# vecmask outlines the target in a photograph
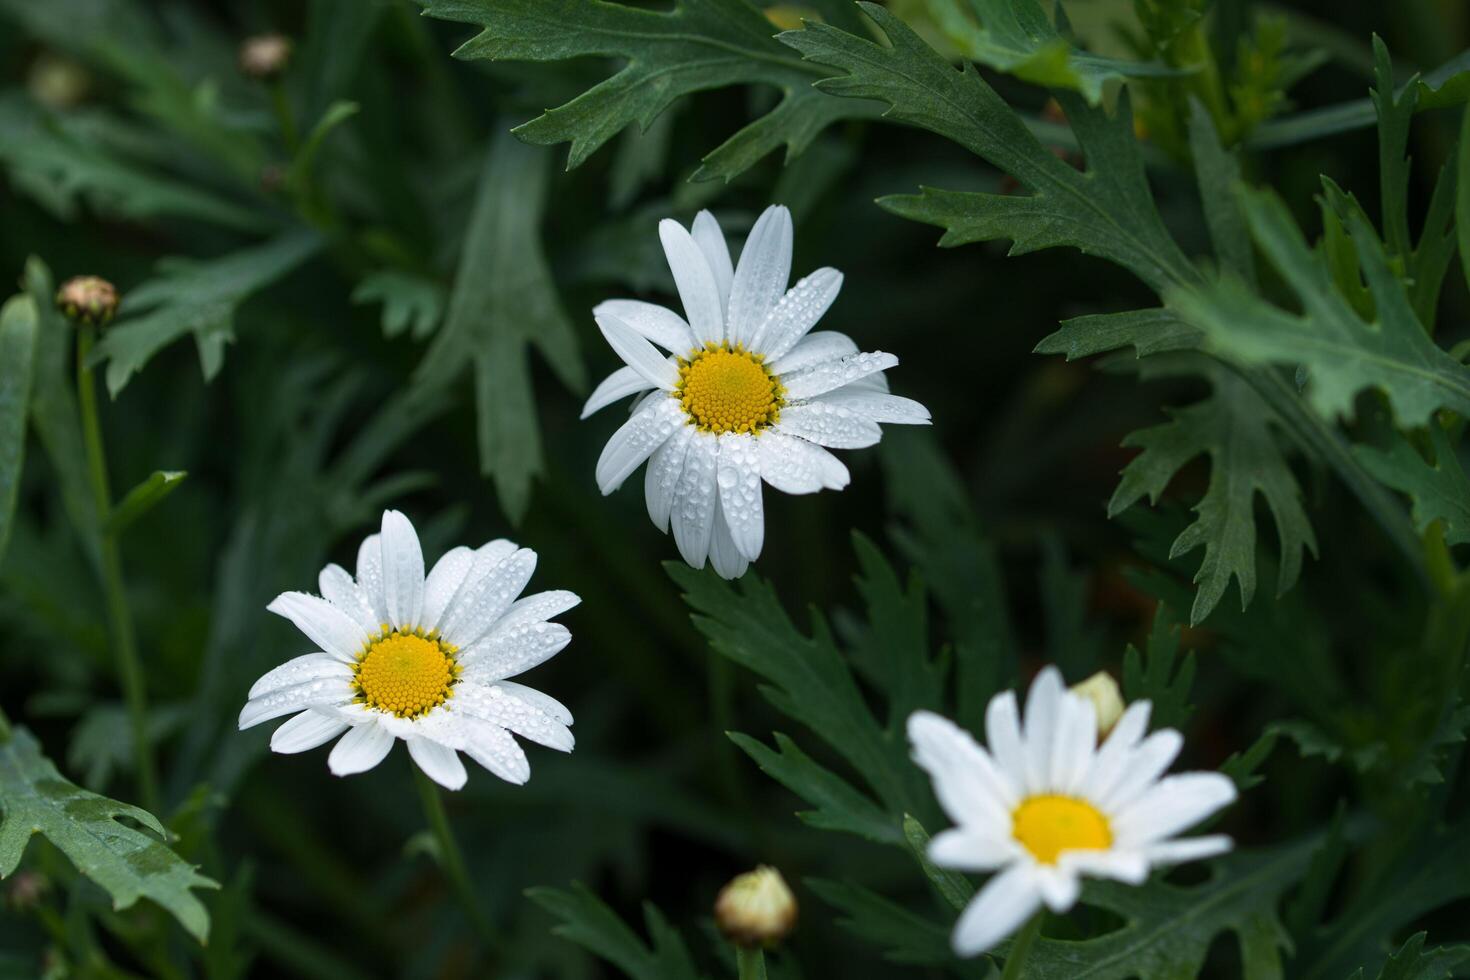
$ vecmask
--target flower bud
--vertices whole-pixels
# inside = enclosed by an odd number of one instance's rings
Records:
[[[7,883],[4,894],[5,905],[13,911],[21,912],[31,909],[38,905],[51,888],[47,878],[39,872],[31,871],[21,871],[13,876]]]
[[[92,86],[91,74],[81,64],[67,57],[44,52],[36,58],[27,74],[26,87],[31,96],[40,104],[50,109],[60,111],[74,107],[86,98]]]
[[[1126,707],[1118,684],[1111,675],[1104,671],[1099,671],[1070,689],[1073,693],[1091,702],[1095,710],[1099,740],[1105,738],[1121,717]]]
[[[272,33],[248,37],[241,44],[239,50],[239,62],[241,70],[247,76],[261,80],[268,80],[278,77],[285,69],[292,54],[292,43],[289,38],[279,34]]]
[[[796,924],[798,909],[795,897],[778,871],[772,867],[762,865],[733,879],[720,891],[715,904],[715,919],[720,930],[730,941],[743,946],[772,946],[791,932]]]
[[[119,296],[114,286],[106,280],[96,276],[76,276],[64,282],[57,292],[55,300],[58,308],[70,319],[91,326],[102,326],[111,321],[118,308]]]

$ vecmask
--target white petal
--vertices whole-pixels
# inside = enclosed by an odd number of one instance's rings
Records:
[[[881,431],[877,423],[847,410],[821,401],[815,401],[782,408],[776,430],[828,448],[857,449],[877,444],[881,438]]]
[[[1171,729],[1162,729],[1147,738],[1122,761],[1112,786],[1101,787],[1095,799],[1103,810],[1116,810],[1128,805],[1151,786],[1173,762],[1182,747],[1182,735]]]
[[[318,652],[297,657],[278,666],[260,677],[249,690],[247,698],[253,699],[280,689],[327,678],[349,679],[353,673],[349,664],[327,654]]]
[[[812,329],[829,308],[841,289],[843,278],[841,273],[831,268],[821,268],[796,283],[772,310],[749,346],[774,361],[783,357]]]
[[[494,632],[511,629],[526,624],[546,621],[579,605],[582,600],[576,594],[565,590],[553,590],[538,593],[516,600],[505,614],[495,623]]]
[[[721,301],[721,309],[728,312],[728,304],[734,272],[728,246],[722,230],[714,216],[707,210],[701,210],[695,217],[692,227],[692,236],[705,258],[714,277]]]
[[[454,713],[463,713],[500,726],[540,744],[559,751],[570,752],[574,748],[575,740],[567,725],[541,708],[535,700],[521,697],[517,692],[531,689],[516,685],[514,689],[503,684],[488,686],[477,684],[462,684],[454,697],[452,706]]]
[[[292,754],[306,751],[324,744],[347,729],[348,725],[334,715],[307,709],[281,725],[272,734],[270,745],[272,751],[281,754]]]
[[[1164,778],[1136,800],[1117,813],[1113,821],[1120,842],[1149,843],[1162,840],[1191,827],[1236,799],[1237,791],[1233,781],[1218,772],[1191,772]]]
[[[679,429],[654,452],[645,471],[645,501],[651,520],[663,532],[667,532],[670,514],[674,504],[675,490],[686,459],[689,444],[696,430],[692,425],[685,425]]]
[[[1015,692],[1007,689],[991,698],[986,713],[986,733],[987,745],[996,762],[998,769],[1008,775],[1012,783],[1020,789],[1026,786],[1026,762],[1025,743],[1021,732],[1019,711]]]
[[[734,544],[741,555],[752,561],[759,557],[763,544],[764,524],[760,469],[755,436],[741,433],[725,433],[718,437],[717,483],[719,488],[720,508]]]
[[[503,616],[523,590],[534,572],[538,556],[533,550],[522,548],[500,561],[482,563],[479,557],[445,618],[440,631],[446,641],[461,648],[469,647],[482,637]]]
[[[1036,882],[1041,896],[1046,905],[1054,912],[1061,913],[1069,910],[1076,901],[1080,893],[1080,881],[1078,875],[1061,866],[1040,866],[1036,872]]]
[[[1146,846],[1146,853],[1148,860],[1159,864],[1176,864],[1211,857],[1228,852],[1234,846],[1231,838],[1225,835],[1208,835],[1160,842]]]
[[[683,305],[688,322],[697,341],[702,344],[718,344],[725,339],[725,310],[715,276],[703,252],[688,231],[676,221],[665,219],[659,223],[660,238]]]
[[[798,372],[822,363],[860,352],[856,342],[844,333],[833,331],[816,331],[805,336],[787,353],[769,364],[771,372],[778,376]]]
[[[483,640],[464,649],[460,655],[465,678],[487,683],[518,675],[553,657],[569,644],[571,637],[570,631],[562,624],[541,622],[524,624],[505,631],[497,630]]]
[[[530,766],[524,752],[508,732],[496,725],[482,722],[471,725],[464,750],[473,760],[500,778],[517,785],[524,784],[530,776]]]
[[[659,305],[636,300],[606,300],[593,309],[594,318],[610,314],[653,343],[678,356],[686,356],[699,345],[686,322],[675,312]]]
[[[382,623],[364,592],[345,569],[335,564],[328,564],[319,575],[319,589],[322,596],[356,621],[370,634],[378,632]]]
[[[421,624],[425,630],[435,630],[439,625],[440,621],[473,565],[475,552],[464,546],[458,546],[445,553],[435,564],[429,573],[425,582]]]
[[[383,559],[385,600],[391,624],[399,628],[412,629],[419,626],[422,613],[425,581],[424,563],[420,542],[412,523],[400,511],[388,510],[383,513],[381,536]]]
[[[789,210],[783,206],[774,205],[767,208],[757,220],[743,246],[730,291],[727,318],[729,339],[734,343],[750,346],[771,312],[782,299],[789,281],[794,237],[792,220]]]
[[[497,683],[497,686],[515,695],[525,701],[539,708],[550,717],[564,725],[569,726],[573,725],[573,716],[569,709],[558,700],[536,689],[512,681],[504,680]]]
[[[840,490],[846,486],[850,478],[846,466],[826,449],[804,440],[774,430],[762,434],[757,440],[757,445],[761,475],[771,486],[785,493],[796,494],[812,493],[824,488]]]
[[[1018,800],[1018,789],[1010,778],[996,769],[990,756],[969,734],[947,719],[928,711],[916,711],[908,718],[907,729],[915,763],[930,774],[936,796],[946,813],[956,824],[981,830],[998,839],[1009,839],[1012,821],[1011,815]]]
[[[991,878],[959,917],[952,935],[952,945],[956,953],[963,957],[973,956],[991,949],[1021,926],[1042,904],[1033,868],[1028,863],[1018,863]]]
[[[809,399],[849,384],[897,365],[898,359],[894,355],[882,352],[866,352],[846,356],[837,360],[825,362],[803,371],[781,377],[781,383],[785,386],[788,399],[795,401]]]
[[[969,872],[989,872],[1017,858],[1017,848],[1013,842],[966,827],[945,830],[935,835],[929,843],[927,853],[931,861],[940,867]]]
[[[585,419],[602,408],[625,397],[649,390],[654,387],[646,378],[631,367],[625,365],[613,372],[599,384],[589,397],[581,412],[580,418]]]
[[[324,599],[300,592],[287,592],[281,594],[267,606],[268,610],[289,619],[309,638],[325,652],[347,662],[353,661],[369,642],[368,634],[357,621]]]
[[[749,560],[742,555],[733,538],[719,499],[717,497],[710,544],[709,557],[711,567],[724,579],[737,579],[749,568]]]
[[[410,755],[419,768],[435,782],[449,790],[457,790],[463,787],[467,780],[467,773],[455,750],[438,742],[425,738],[407,738],[406,743]]]
[[[364,539],[359,548],[355,573],[355,581],[372,608],[375,619],[379,626],[388,622],[388,618],[383,586],[382,553],[380,535],[375,533]]]
[[[1132,756],[1135,748],[1146,731],[1152,705],[1146,700],[1139,700],[1129,705],[1095,756],[1091,770],[1081,789],[1081,795],[1089,799],[1102,800],[1121,776],[1127,762]]]
[[[932,423],[929,410],[916,400],[850,385],[820,396],[820,403],[834,405],[878,423],[924,425]]]
[[[614,315],[604,313],[595,319],[607,342],[625,363],[640,375],[652,386],[672,391],[678,382],[678,370],[670,360],[656,350],[651,343]]]
[[[1050,777],[1051,751],[1057,728],[1057,724],[1064,688],[1060,672],[1053,666],[1040,670],[1029,691],[1025,708],[1024,735],[1026,758],[1027,788],[1030,793],[1051,792]]]
[[[598,461],[595,473],[598,486],[603,494],[608,495],[618,489],[627,478],[677,431],[688,423],[679,402],[672,398],[661,398],[636,414],[620,427],[608,441]]]
[[[1060,702],[1055,734],[1052,747],[1049,783],[1056,791],[1066,795],[1076,795],[1090,771],[1096,743],[1097,725],[1095,709],[1092,702],[1070,692],[1065,692]]]
[[[1140,885],[1148,878],[1150,864],[1143,854],[1135,850],[1122,850],[1115,845],[1111,849],[1103,850],[1084,849],[1064,851],[1058,856],[1058,863],[1062,868],[1077,874],[1083,874],[1093,877],[1107,878],[1133,885]]]
[[[671,513],[671,528],[680,554],[689,565],[696,568],[703,568],[708,554],[714,521],[718,440],[710,433],[696,432],[690,443],[683,470],[675,489],[674,507]]]
[[[329,769],[334,775],[343,776],[364,772],[374,768],[386,757],[394,742],[394,737],[385,729],[374,721],[351,728],[333,748],[328,758]]]
[[[288,687],[278,688],[247,701],[238,716],[238,728],[244,730],[266,721],[316,706],[332,706],[344,704],[352,700],[353,692],[349,682],[339,677],[307,681]]]

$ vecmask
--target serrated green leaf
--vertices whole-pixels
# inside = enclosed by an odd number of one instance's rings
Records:
[[[855,582],[867,610],[867,623],[852,630],[856,635],[850,643],[850,658],[866,679],[884,693],[887,704],[887,726],[890,731],[899,732],[911,713],[920,708],[933,708],[941,704],[944,678],[941,666],[930,659],[926,592],[917,575],[911,574],[904,584],[876,547],[865,535],[854,533],[853,545],[860,566]]]
[[[1243,609],[1253,598],[1256,582],[1255,497],[1260,493],[1271,511],[1280,542],[1281,562],[1276,594],[1287,591],[1299,575],[1304,551],[1317,552],[1315,535],[1301,503],[1299,486],[1285,459],[1278,434],[1282,422],[1245,381],[1224,366],[1194,354],[1180,352],[1139,361],[1138,369],[1145,379],[1197,373],[1208,380],[1213,390],[1208,398],[1172,413],[1172,421],[1128,435],[1123,444],[1143,450],[1123,469],[1122,478],[1108,506],[1109,515],[1118,514],[1146,495],[1155,505],[1176,473],[1189,461],[1204,453],[1211,457],[1210,487],[1193,509],[1198,517],[1173,543],[1171,558],[1203,546],[1206,553],[1194,580],[1199,587],[1189,616],[1192,625],[1203,621],[1221,600],[1232,578],[1238,583]]]
[[[1106,314],[1091,314],[1062,321],[1060,329],[1043,339],[1034,349],[1033,353],[1062,354],[1068,361],[1132,346],[1140,358],[1156,353],[1191,349],[1198,346],[1203,335],[1200,331],[1182,320],[1175,312],[1165,309],[1145,309]]]
[[[773,751],[758,740],[732,731],[726,735],[756,763],[763,772],[795,793],[817,810],[798,813],[803,822],[818,829],[843,831],[856,834],[877,843],[902,844],[903,835],[898,823],[883,811],[867,796],[805,754],[790,738],[778,732],[774,734],[777,750]]]
[[[1458,150],[1456,155],[1457,185],[1455,224],[1458,240],[1458,248],[1467,285],[1470,285],[1470,107],[1464,113],[1460,132]]]
[[[1435,521],[1443,523],[1446,544],[1470,543],[1470,480],[1466,476],[1455,447],[1442,427],[1432,422],[1427,430],[1435,461],[1429,463],[1409,440],[1395,433],[1387,450],[1361,445],[1354,446],[1355,453],[1362,464],[1376,479],[1409,497],[1413,524],[1422,533]]]
[[[177,258],[160,261],[157,276],[125,294],[121,309],[124,318],[106,329],[89,359],[92,366],[106,363],[106,385],[114,398],[160,350],[187,334],[194,335],[204,379],[212,380],[222,366],[225,344],[232,342],[235,311],[246,299],[309,260],[324,245],[320,235],[310,230],[295,230],[262,245],[248,247],[216,259],[201,261]]]
[[[946,966],[961,976],[978,978],[992,975],[983,960],[956,961],[949,942],[949,931],[946,926],[917,914],[911,907],[899,904],[851,882],[810,878],[803,880],[807,888],[842,914],[836,923],[863,941],[882,950],[884,959],[897,963],[930,966]]]
[[[1378,980],[1446,980],[1454,975],[1452,968],[1470,960],[1470,944],[1424,950],[1427,933],[1419,932],[1412,936],[1395,952],[1391,954],[1376,975]],[[1365,975],[1361,967],[1349,980],[1361,980]]]
[[[1375,233],[1359,213],[1349,214],[1347,223],[1377,308],[1378,322],[1366,323],[1334,288],[1326,266],[1307,244],[1283,203],[1273,192],[1238,189],[1256,243],[1282,275],[1304,309],[1301,316],[1278,308],[1246,289],[1238,280],[1223,279],[1204,289],[1170,289],[1167,303],[1186,320],[1204,331],[1206,348],[1246,364],[1277,364],[1307,368],[1306,398],[1324,418],[1353,417],[1355,396],[1366,388],[1382,390],[1402,425],[1424,425],[1436,409],[1447,408],[1470,414],[1470,371],[1434,344],[1416,317],[1403,284],[1390,269],[1388,258]]]
[[[383,305],[381,323],[384,336],[394,338],[407,331],[414,340],[423,340],[432,334],[442,318],[446,301],[446,290],[440,283],[414,274],[385,268],[369,274],[360,281],[350,297],[354,303],[364,304],[379,302]]]
[[[114,508],[103,525],[103,533],[116,536],[145,514],[175,490],[188,474],[183,471],[156,471],[147,478],[132,488]]]
[[[426,0],[425,9],[430,16],[477,25],[485,30],[456,50],[456,57],[540,61],[557,61],[588,56],[614,57],[625,63],[620,71],[572,100],[515,129],[527,141],[539,144],[571,143],[568,168],[575,168],[607,141],[634,121],[646,130],[675,100],[693,93],[736,85],[771,86],[782,94],[775,107],[706,156],[694,179],[731,179],[783,144],[789,158],[802,152],[823,129],[840,120],[875,115],[877,106],[829,98],[811,87],[823,73],[795,58],[774,39],[777,27],[746,0],[679,0],[669,10],[652,10],[598,0]]]
[[[1383,759],[1387,748],[1381,741],[1355,747],[1347,745],[1315,724],[1297,718],[1274,722],[1266,730],[1272,734],[1285,736],[1295,743],[1302,757],[1320,757],[1330,764],[1346,758],[1359,773],[1367,772]]]
[[[1196,669],[1196,660],[1193,651],[1188,652],[1175,670],[1180,641],[1180,628],[1165,603],[1160,603],[1156,609],[1151,631],[1145,646],[1146,657],[1130,644],[1125,652],[1122,685],[1125,702],[1146,699],[1152,703],[1151,724],[1156,728],[1182,728],[1194,710],[1189,697]]]
[[[1273,751],[1277,738],[1276,733],[1265,732],[1247,749],[1235,752],[1221,764],[1220,771],[1231,778],[1242,793],[1264,782],[1264,777],[1257,772]]]
[[[191,889],[218,887],[217,883],[199,874],[161,841],[168,836],[160,821],[145,810],[89,792],[67,781],[41,752],[38,742],[26,728],[16,728],[0,747],[0,803],[5,815],[0,827],[0,878],[16,870],[32,834],[40,833],[65,854],[78,870],[109,893],[116,909],[127,909],[140,898],[148,898],[169,911],[192,936],[204,943],[209,932],[209,914]],[[119,817],[138,822],[146,831],[121,823]]]
[[[903,838],[909,850],[927,879],[941,898],[954,910],[959,911],[974,897],[975,888],[962,873],[936,866],[929,858],[928,849],[931,838],[921,823],[911,815],[905,814],[903,820]]]
[[[578,944],[611,963],[634,980],[698,980],[702,976],[695,969],[683,940],[651,903],[644,904],[645,916],[653,944],[647,944],[611,909],[581,883],[574,883],[569,890],[541,887],[528,889],[525,896],[561,920],[552,933]]]
[[[1206,223],[1218,262],[1254,286],[1256,279],[1249,232],[1237,198],[1229,194],[1220,194],[1220,189],[1234,186],[1240,179],[1240,165],[1235,155],[1223,147],[1212,116],[1198,99],[1190,98],[1189,143]]]
[[[503,511],[517,524],[529,506],[532,483],[544,470],[537,406],[531,386],[529,348],[538,348],[562,383],[575,392],[585,388],[585,371],[578,354],[575,332],[563,308],[543,252],[540,229],[549,181],[547,154],[502,131],[489,149],[443,326],[415,372],[415,384],[423,388],[443,388],[467,369],[473,372],[481,473],[493,478]]]
[[[37,345],[38,314],[34,300],[26,294],[10,298],[0,309],[0,560],[4,555],[12,529],[24,460],[27,420],[29,416]]]

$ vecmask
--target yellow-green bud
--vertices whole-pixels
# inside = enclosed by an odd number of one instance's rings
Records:
[[[60,111],[74,107],[86,99],[92,84],[91,74],[81,64],[69,58],[49,53],[41,53],[33,62],[27,75],[27,90],[36,101],[47,108]]]
[[[76,276],[64,282],[57,292],[55,300],[58,308],[70,319],[90,326],[104,326],[112,320],[118,308],[119,296],[114,286],[106,280],[96,276]]]
[[[1072,692],[1091,702],[1094,706],[1099,739],[1105,738],[1121,717],[1126,707],[1118,684],[1111,675],[1104,671],[1099,671],[1071,688]]]
[[[292,43],[289,38],[279,34],[272,33],[248,37],[241,44],[239,50],[239,63],[242,72],[248,76],[262,80],[268,80],[279,76],[289,63],[292,52]]]
[[[795,897],[776,868],[762,865],[733,879],[720,891],[715,904],[715,920],[722,933],[731,941],[742,946],[772,946],[791,932],[797,921],[798,909]]]

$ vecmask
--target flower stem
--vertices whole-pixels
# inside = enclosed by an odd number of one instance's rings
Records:
[[[124,588],[117,536],[104,530],[113,506],[97,406],[94,380],[87,359],[95,340],[95,328],[84,325],[79,328],[77,351],[77,391],[90,481],[94,495],[100,539],[99,545],[100,569],[120,684],[123,689],[133,742],[138,787],[143,808],[158,813],[156,778],[148,730],[146,690],[137,647],[135,631]]]
[[[1011,946],[1010,952],[1005,961],[1001,980],[1019,980],[1023,973],[1032,946],[1039,935],[1045,911],[1038,911],[1031,918],[1016,937]]]
[[[439,787],[414,764],[413,771],[427,821],[438,845],[441,866],[458,896],[465,912],[480,939],[487,943],[500,945],[500,936],[483,909],[473,888],[464,863],[463,856],[448,820]]]
[[[737,963],[739,980],[767,980],[767,973],[765,965],[763,950],[759,947],[737,946]]]

